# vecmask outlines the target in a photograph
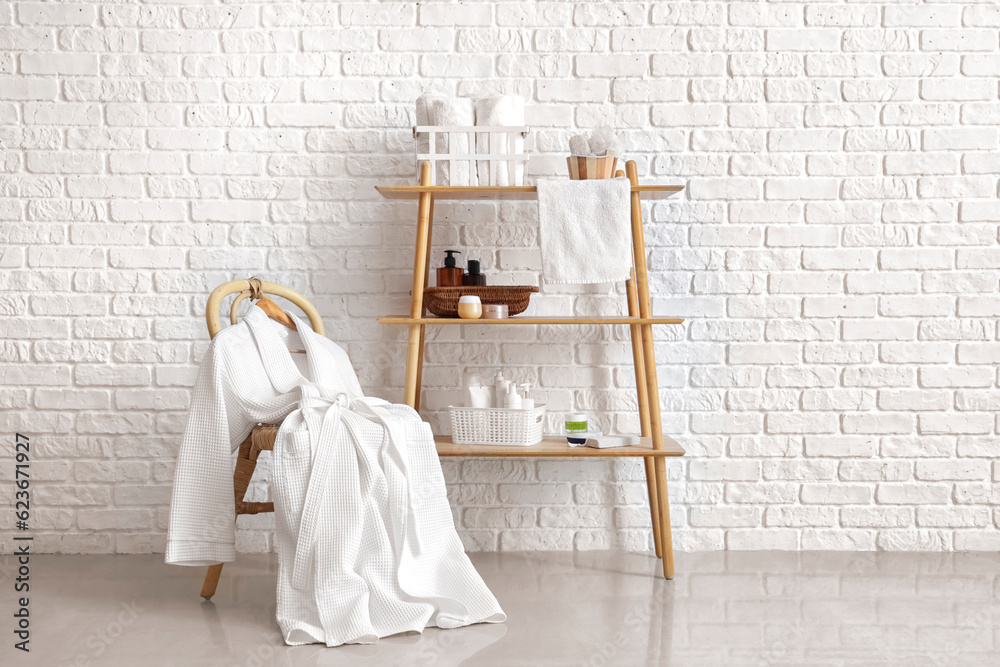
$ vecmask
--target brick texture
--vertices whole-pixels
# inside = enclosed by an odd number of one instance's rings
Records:
[[[143,552],[163,549],[172,468],[197,363],[207,345],[201,312],[209,290],[227,279],[257,274],[314,296],[333,338],[348,347],[367,392],[400,401],[405,330],[377,326],[374,317],[406,309],[415,205],[382,201],[374,184],[413,182],[413,99],[426,88],[470,97],[499,90],[528,99],[533,176],[562,176],[568,136],[595,126],[614,124],[645,182],[686,182],[682,196],[646,207],[654,311],[690,318],[684,326],[656,330],[665,427],[691,454],[668,463],[677,549],[997,549],[998,455],[1000,269],[998,179],[1000,15],[989,3],[765,2],[347,2],[106,4],[82,2],[7,2],[0,12],[0,421],[34,438],[36,552]],[[444,461],[457,521],[470,550],[651,548],[641,461]],[[430,330],[424,379],[426,415],[439,428],[463,371],[503,367],[557,413],[584,408],[605,431],[637,429],[626,330],[537,328],[470,330],[463,348],[456,328]],[[497,283],[537,283],[539,264],[534,204],[438,204],[434,256],[457,244]],[[538,313],[621,313],[623,293],[547,289],[532,305]],[[241,518],[238,547],[248,552],[271,549],[271,517]],[[11,549],[12,513],[0,517],[1,549]],[[0,496],[10,499],[9,469]]]

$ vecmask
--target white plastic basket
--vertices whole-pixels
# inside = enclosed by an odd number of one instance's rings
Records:
[[[457,444],[521,446],[534,445],[542,440],[542,426],[545,410],[544,404],[531,409],[513,409],[450,407],[453,442]]]

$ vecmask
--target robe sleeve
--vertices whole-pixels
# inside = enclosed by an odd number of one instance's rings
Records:
[[[202,566],[235,560],[235,513],[233,489],[233,442],[239,443],[252,427],[251,421],[242,409],[239,398],[229,383],[228,365],[218,336],[209,347],[199,369],[192,397],[191,406],[178,457],[172,493],[165,561],[170,564]]]

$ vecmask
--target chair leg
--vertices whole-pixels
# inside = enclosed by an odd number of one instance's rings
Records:
[[[220,563],[215,565],[210,566],[206,574],[200,595],[207,600],[210,600],[216,592],[224,564]]]
[[[256,467],[256,460],[253,456],[252,447],[252,434],[242,443],[239,450],[233,475],[234,487],[235,516],[241,514],[245,495]]]
[[[234,483],[235,516],[240,515],[245,494],[256,467],[256,458],[251,451],[253,446],[253,436],[251,432],[240,446],[233,477]],[[207,600],[211,599],[216,592],[224,564],[220,563],[210,566],[206,574],[201,592],[201,596]]]

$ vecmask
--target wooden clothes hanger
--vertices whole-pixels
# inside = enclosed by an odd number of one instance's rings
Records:
[[[249,296],[252,301],[255,297],[257,300],[255,305],[261,309],[268,317],[297,332],[297,327],[293,319],[275,303],[264,295],[260,288],[260,279],[252,278],[248,281],[250,284],[250,292]],[[290,349],[289,353],[297,353],[306,354],[306,350]],[[233,306],[237,305],[235,301]]]
[[[265,312],[270,318],[280,323],[293,330],[298,330],[295,322],[273,301],[266,297],[262,297],[254,304]]]

